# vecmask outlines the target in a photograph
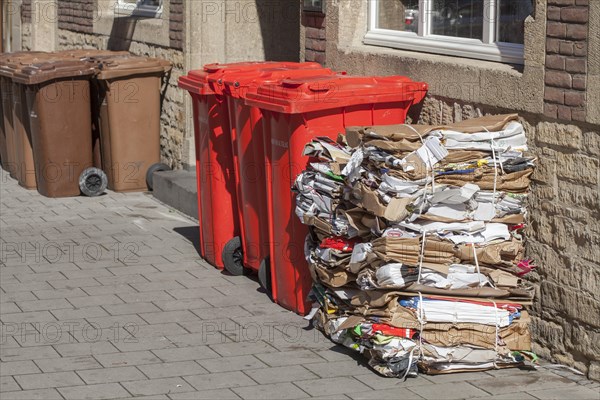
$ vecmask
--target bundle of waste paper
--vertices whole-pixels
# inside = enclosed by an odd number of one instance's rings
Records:
[[[297,195],[296,215],[311,228],[306,241],[305,252],[314,283],[312,294],[316,303],[311,316],[316,326],[335,342],[357,350],[366,356],[374,369],[385,376],[406,377],[421,371],[432,374],[521,366],[537,358],[530,352],[529,317],[523,306],[530,305],[535,291],[522,277],[535,267],[524,257],[523,235],[526,219],[525,203],[535,159],[527,155],[527,143],[524,130],[515,114],[484,117],[446,126],[405,125],[351,128],[335,142],[328,139],[315,139],[305,147],[305,155],[312,157],[309,167],[298,176],[293,189]]]

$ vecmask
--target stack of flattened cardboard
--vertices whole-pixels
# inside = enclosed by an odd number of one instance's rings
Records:
[[[530,350],[529,317],[524,308],[531,303],[534,293],[532,286],[521,278],[535,267],[524,256],[522,235],[526,220],[525,204],[535,159],[527,155],[527,139],[516,114],[477,118],[448,126],[405,125],[351,128],[335,142],[319,138],[306,145],[305,155],[313,157],[309,167],[299,175],[293,189],[297,194],[296,215],[311,228],[304,249],[314,282],[313,293],[315,305],[310,317],[333,341],[362,352],[376,371],[385,376],[404,377],[415,375],[418,370],[432,374],[521,366],[537,358]]]

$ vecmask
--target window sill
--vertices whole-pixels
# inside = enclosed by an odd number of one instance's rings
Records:
[[[395,58],[417,63],[426,62],[447,67],[450,71],[454,68],[465,68],[483,70],[507,74],[520,78],[523,74],[523,65],[503,63],[492,61],[466,58],[458,56],[440,54],[424,52],[422,49],[415,50],[405,49],[400,49],[396,47],[391,47],[378,44],[374,45],[365,40],[363,43],[355,45],[345,51],[365,53],[374,55],[391,56]]]
[[[132,17],[155,18],[161,18],[163,13],[162,6],[157,9],[154,9],[150,7],[138,7],[134,8],[125,6],[117,6],[114,11],[113,15],[118,18],[123,17]]]
[[[132,36],[124,38],[143,43],[167,47],[170,47],[169,32],[169,23],[165,19],[164,11],[160,17],[152,16],[144,16],[133,13],[128,9],[129,13],[121,13],[117,10],[103,13],[94,23],[94,33],[109,36],[117,35]],[[122,26],[117,26],[117,21],[121,21]]]
[[[369,31],[365,36],[364,43],[368,45],[381,46],[406,50],[425,52],[436,54],[512,64],[523,64],[524,56],[523,46],[505,43],[498,45],[483,44],[479,40],[455,38],[440,36],[419,37],[410,33],[379,29]]]

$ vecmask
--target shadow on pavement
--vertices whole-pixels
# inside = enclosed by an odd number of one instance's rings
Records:
[[[200,246],[200,241],[199,226],[188,226],[186,227],[179,227],[173,228],[173,231],[184,237],[186,239],[193,245],[199,257],[202,258]],[[258,282],[258,278],[257,274],[253,270],[245,269],[244,276],[254,281],[254,282]],[[225,270],[220,271],[222,275],[234,276]],[[262,287],[258,287],[257,291],[262,293],[266,293]]]
[[[173,231],[177,233],[187,239],[194,247],[200,258],[202,258],[201,254],[200,243],[200,235],[198,226],[188,226],[186,227],[179,227],[173,228]]]

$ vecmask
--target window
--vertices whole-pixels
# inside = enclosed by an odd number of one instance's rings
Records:
[[[118,0],[115,14],[122,16],[130,16],[153,17],[160,17],[162,13],[162,0]]]
[[[304,0],[303,3],[303,11],[314,12],[324,13],[324,5],[323,0]]]
[[[525,18],[533,13],[533,0],[370,0],[369,29],[364,41],[367,44],[386,46],[395,48],[518,64],[523,64],[524,24]]]

